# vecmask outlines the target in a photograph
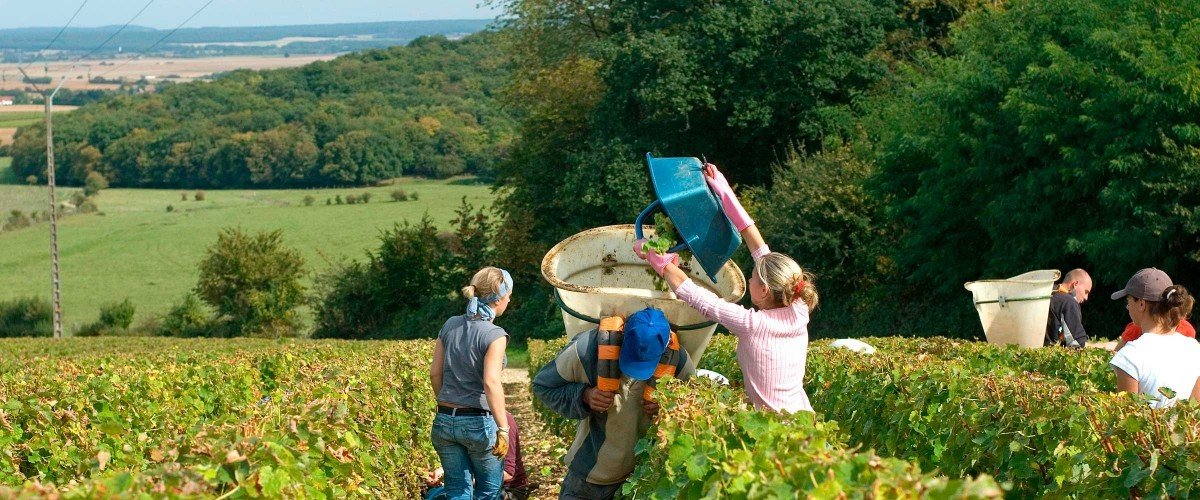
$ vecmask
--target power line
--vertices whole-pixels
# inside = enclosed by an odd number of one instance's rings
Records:
[[[50,48],[61,36],[71,24],[86,5],[89,0],[84,0],[79,7],[66,23],[46,46],[38,52],[44,52]]]
[[[128,27],[152,4],[157,0],[149,0],[142,8],[119,29],[111,35],[104,41],[96,47],[84,55],[76,58],[71,62],[53,69],[54,72],[64,68],[74,68],[78,62],[94,54],[111,41]]]
[[[138,59],[156,47],[179,30],[216,0],[209,0],[177,26],[146,49],[141,50],[137,55],[126,60],[114,67],[96,76],[95,78],[100,78],[112,72],[117,70],[132,61]],[[88,83],[90,84],[90,78]]]
[[[84,0],[71,17],[68,21],[58,32],[54,37],[46,46],[42,51],[48,50],[61,36],[65,31],[71,24],[88,2],[90,0]]]

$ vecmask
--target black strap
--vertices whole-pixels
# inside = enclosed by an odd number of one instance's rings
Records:
[[[453,416],[484,416],[493,414],[490,411],[477,408],[455,408],[439,405],[437,408],[437,413],[446,414]]]

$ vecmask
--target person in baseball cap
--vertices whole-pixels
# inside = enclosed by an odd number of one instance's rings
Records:
[[[1166,289],[1173,285],[1171,278],[1164,272],[1155,268],[1147,268],[1139,271],[1128,281],[1126,287],[1110,295],[1114,301],[1128,296],[1138,299],[1158,302]],[[1141,337],[1142,333],[1141,327],[1135,322],[1131,321],[1122,333],[1115,350],[1120,350],[1128,343]],[[1196,333],[1193,325],[1183,318],[1176,329],[1180,334],[1195,339]]]
[[[1180,400],[1200,399],[1200,346],[1195,339],[1184,336],[1178,331],[1181,321],[1190,315],[1195,300],[1184,286],[1174,284],[1167,274],[1155,268],[1147,268],[1139,271],[1129,280],[1124,288],[1110,295],[1113,300],[1124,299],[1130,319],[1145,333],[1118,350],[1110,362],[1116,376],[1116,387],[1120,391],[1142,394],[1150,397],[1152,407],[1159,408],[1169,406]]]
[[[659,410],[658,403],[647,397],[657,368],[672,367],[675,379],[688,379],[696,373],[695,363],[683,348],[664,359],[664,353],[672,349],[671,329],[662,310],[647,308],[623,318],[617,316],[602,318],[596,328],[577,333],[555,358],[535,374],[530,384],[532,393],[547,409],[569,419],[579,420],[574,439],[564,459],[568,469],[559,489],[561,498],[613,498],[632,474],[636,465],[635,448]],[[615,386],[600,383],[613,377],[609,368],[617,372],[618,382]],[[619,337],[611,332],[621,332]]]
[[[670,326],[663,312],[653,308],[645,308],[631,315],[626,320],[623,340],[619,356],[619,366],[622,373],[633,379],[647,381],[653,374],[670,340]]]
[[[1134,274],[1128,281],[1124,288],[1110,295],[1112,300],[1118,300],[1127,296],[1131,296],[1137,299],[1154,301],[1156,302],[1160,300],[1164,291],[1173,285],[1171,278],[1164,272],[1155,268],[1145,268]]]

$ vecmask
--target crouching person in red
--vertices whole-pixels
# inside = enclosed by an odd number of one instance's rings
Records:
[[[533,393],[547,407],[566,417],[579,420],[575,439],[565,459],[568,469],[560,493],[560,499],[600,500],[613,498],[634,469],[634,446],[647,430],[659,406],[651,398],[654,380],[663,376],[690,377],[695,371],[694,363],[679,345],[677,336],[672,332],[665,316],[660,310],[648,308],[635,313],[623,322],[619,317],[603,318],[599,328],[579,333],[550,363],[539,371],[532,382]]]

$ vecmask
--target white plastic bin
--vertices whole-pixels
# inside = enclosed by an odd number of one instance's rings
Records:
[[[662,310],[679,336],[681,345],[695,361],[700,359],[717,326],[669,291],[664,292],[655,290],[652,277],[647,272],[648,264],[633,253],[632,246],[635,239],[632,223],[594,228],[576,234],[562,241],[548,251],[541,264],[542,275],[556,290],[556,299],[561,310],[567,338],[597,326],[599,318],[614,315],[627,316],[650,305]],[[715,284],[696,264],[688,274],[696,283],[713,291],[727,301],[736,302],[745,294],[746,282],[741,270],[731,261],[722,266]],[[644,225],[645,237],[652,237],[654,228]]]
[[[1060,277],[1059,270],[1036,270],[1002,280],[982,280],[965,283],[964,287],[972,293],[974,304],[988,342],[995,344],[1014,344],[1032,348],[1043,346],[1049,312],[1050,298],[1055,283]]]

